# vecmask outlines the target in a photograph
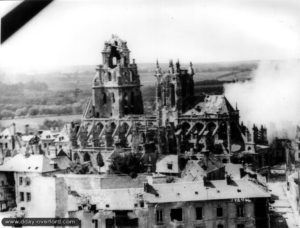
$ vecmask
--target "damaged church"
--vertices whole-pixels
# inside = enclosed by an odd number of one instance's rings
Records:
[[[157,61],[154,77],[156,81],[156,107],[152,114],[144,114],[143,101],[140,79],[136,62],[130,58],[130,51],[127,46],[127,42],[115,36],[105,43],[102,53],[103,64],[98,66],[97,71],[92,83],[92,95],[83,114],[80,125],[72,123],[70,138],[73,146],[71,158],[79,163],[91,162],[94,168],[101,172],[107,172],[113,156],[131,153],[138,153],[142,154],[149,172],[160,172],[161,168],[171,171],[175,167],[171,164],[178,164],[180,170],[182,158],[202,159],[203,157],[213,155],[222,163],[229,163],[232,156],[242,154],[256,154],[257,142],[267,143],[266,128],[259,130],[259,141],[257,137],[258,133],[253,134],[244,126],[240,124],[239,115],[239,110],[231,105],[224,95],[208,95],[194,96],[194,70],[191,62],[186,70],[181,66],[179,61],[174,64],[171,60],[168,69],[164,72]],[[167,162],[165,167],[156,167],[156,163],[169,155],[173,155],[174,159]]]

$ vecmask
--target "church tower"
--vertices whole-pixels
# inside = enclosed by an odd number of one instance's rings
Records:
[[[97,72],[94,78],[93,83],[92,108],[92,116],[95,118],[107,118],[109,117],[120,118],[126,115],[135,114],[143,114],[143,106],[142,95],[140,89],[140,81],[136,64],[134,60],[130,64],[130,52],[127,46],[127,43],[116,36],[113,35],[111,39],[107,42],[105,42],[105,46],[102,52],[103,61],[103,65],[99,65]]]
[[[193,79],[194,71],[192,64],[191,63],[188,69],[182,69],[178,60],[174,67],[173,61],[170,61],[168,70],[166,73],[162,73],[158,63],[155,76],[157,78],[156,101],[156,110],[158,117],[162,119],[161,124],[162,126],[166,126],[168,122],[172,122],[177,123],[178,116],[182,114],[189,107],[194,96],[194,83]]]

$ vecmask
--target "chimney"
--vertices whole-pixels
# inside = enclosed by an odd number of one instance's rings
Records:
[[[244,168],[240,168],[240,178],[244,178],[242,177],[246,176],[247,173],[245,172]]]
[[[230,175],[227,175],[226,177],[226,181],[227,185],[230,185],[233,181]]]
[[[209,184],[209,179],[208,181],[206,176],[204,176],[203,179],[204,186],[208,186]]]
[[[14,122],[12,125],[13,130],[12,137],[12,148],[14,151],[15,147],[15,143],[16,139],[15,141],[16,133],[16,125]]]
[[[26,124],[25,127],[25,135],[29,135],[29,124]]]

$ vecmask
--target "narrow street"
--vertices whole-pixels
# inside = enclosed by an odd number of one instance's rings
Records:
[[[299,219],[299,216],[293,208],[286,193],[286,183],[284,182],[278,182],[274,183],[270,182],[272,183],[268,183],[268,188],[269,186],[270,193],[278,197],[280,199],[275,200],[275,201],[271,206],[272,210],[276,212],[286,219],[286,222],[289,228],[297,228],[299,227],[298,223]]]

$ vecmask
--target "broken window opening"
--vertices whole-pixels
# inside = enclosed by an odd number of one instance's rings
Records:
[[[133,82],[133,74],[130,70],[129,74],[130,76],[130,82]]]
[[[162,224],[163,222],[163,210],[161,209],[157,209],[156,212],[156,223],[158,224]]]
[[[223,208],[222,207],[218,207],[217,210],[217,217],[222,217],[223,215]]]
[[[103,103],[106,104],[107,102],[107,98],[106,93],[103,92]]]
[[[237,217],[244,217],[244,205],[240,204],[239,203],[236,207]]]
[[[117,59],[118,58],[114,57],[113,56],[112,61],[113,66],[116,66],[117,64]]]
[[[170,217],[171,215],[171,221],[175,221],[174,220],[178,221],[182,221],[182,208],[178,208],[174,209],[171,209]]]
[[[203,216],[202,207],[196,207],[196,220],[202,220],[203,218]]]
[[[135,105],[135,97],[134,92],[131,92],[131,96],[130,94],[131,98],[131,103],[132,109]]]

